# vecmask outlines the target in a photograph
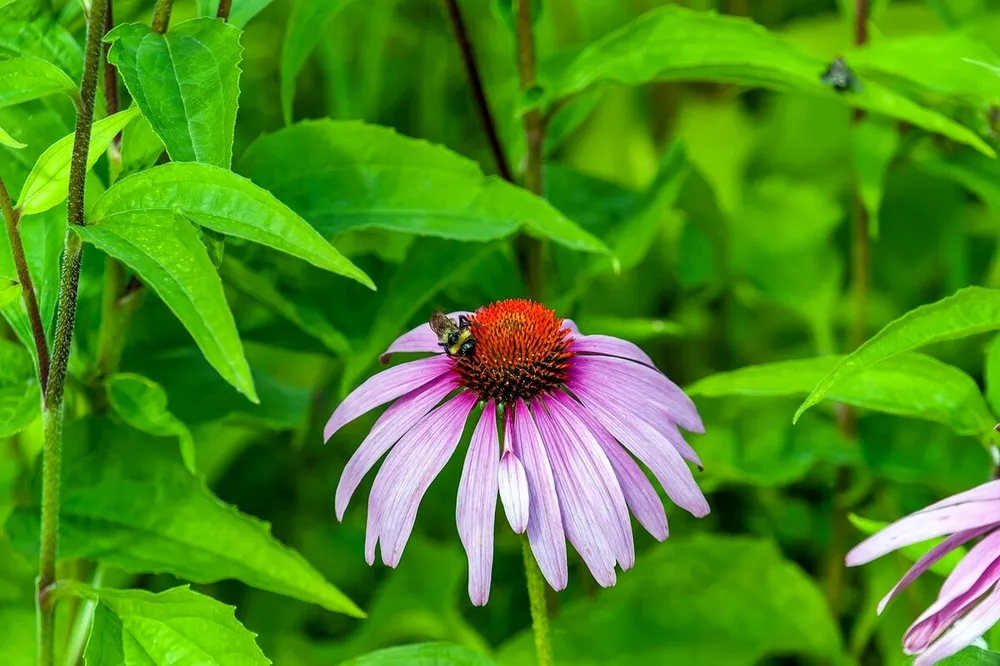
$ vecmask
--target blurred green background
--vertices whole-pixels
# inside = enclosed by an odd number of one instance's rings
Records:
[[[868,206],[871,283],[863,339],[909,310],[973,284],[1000,288],[1000,165],[972,149],[881,115],[855,122],[853,108],[832,96],[693,81],[661,81],[639,86],[606,83],[576,96],[552,122],[546,147],[545,196],[567,216],[609,243],[623,263],[617,275],[607,259],[547,246],[543,300],[588,333],[606,333],[636,341],[682,387],[740,367],[851,351],[855,303],[850,293],[851,220]],[[457,455],[428,493],[398,571],[364,564],[365,481],[340,525],[333,516],[333,493],[345,463],[378,414],[363,416],[323,446],[322,425],[343,395],[378,368],[376,354],[437,307],[459,310],[526,293],[510,243],[475,244],[366,229],[329,234],[333,243],[375,280],[378,293],[259,246],[227,241],[221,271],[262,401],[251,405],[214,372],[166,306],[150,296],[132,324],[121,369],[148,377],[165,387],[171,412],[193,433],[199,468],[218,497],[261,519],[371,615],[364,622],[234,582],[194,586],[235,607],[267,655],[279,666],[333,665],[378,648],[425,640],[457,643],[507,664],[531,663],[530,623],[518,539],[498,521],[493,590],[486,608],[472,609],[466,594],[466,560],[455,531],[454,506],[461,461]],[[912,562],[898,553],[857,570],[840,571],[837,561],[864,533],[842,522],[846,511],[883,522],[991,478],[985,439],[949,427],[979,393],[963,384],[944,398],[951,415],[918,418],[861,410],[853,438],[831,402],[811,410],[793,427],[790,417],[810,385],[789,396],[739,395],[728,389],[694,391],[708,434],[689,438],[706,466],[696,477],[709,495],[712,514],[697,521],[667,503],[672,536],[663,544],[637,532],[637,566],[601,591],[574,554],[567,591],[550,596],[557,663],[732,665],[815,663],[903,664],[900,635],[936,594],[940,573],[930,573],[876,620],[875,604]],[[293,119],[363,120],[450,148],[496,173],[443,6],[435,0],[350,1],[324,25],[296,80]],[[961,122],[995,146],[991,124],[1000,84],[970,98],[944,66],[965,57],[995,65],[1000,44],[1000,1],[932,0],[925,2],[873,2],[871,42],[883,59],[857,57],[854,71]],[[234,0],[234,15],[245,5],[267,6],[246,25],[233,169],[254,139],[283,127],[281,56],[292,2]],[[508,159],[518,172],[525,162],[509,1],[463,0],[462,6]],[[750,17],[823,64],[854,47],[851,7],[829,0],[733,0],[684,3],[690,8]],[[664,3],[638,0],[540,0],[536,32],[541,71],[556,71],[580,49]],[[40,440],[38,424],[0,443],[0,520],[28,500]],[[984,391],[994,415],[1000,406],[1000,348],[987,335],[931,347],[927,352],[969,374]],[[74,371],[83,374],[96,348],[103,266],[94,251],[85,262]],[[42,147],[68,132],[62,100],[0,109],[0,127],[27,127]],[[0,552],[0,652],[33,627],[14,583],[14,555]],[[129,576],[111,569],[106,583],[162,589],[178,583],[168,576]],[[149,21],[151,2],[117,1],[116,22]],[[72,0],[50,14],[79,39],[83,18]],[[0,175],[19,184],[30,167],[3,154]],[[173,23],[197,15],[212,3],[176,2]],[[70,410],[86,411],[88,395],[71,387]]]

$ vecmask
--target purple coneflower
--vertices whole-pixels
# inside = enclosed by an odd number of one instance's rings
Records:
[[[699,517],[709,514],[709,507],[684,459],[701,464],[677,428],[705,432],[693,402],[633,343],[605,335],[582,336],[572,321],[557,318],[552,310],[531,301],[516,299],[493,303],[467,315],[476,342],[473,354],[456,358],[445,353],[428,324],[422,324],[394,341],[381,360],[396,352],[431,352],[435,355],[395,366],[368,379],[339,405],[323,431],[326,441],[346,423],[375,408],[392,401],[348,463],[336,491],[336,512],[339,520],[362,478],[388,450],[369,497],[365,558],[372,565],[378,541],[384,564],[396,567],[414,524],[418,506],[427,488],[455,451],[470,414],[483,403],[466,456],[457,499],[457,528],[469,559],[469,595],[475,606],[487,603],[491,582],[495,512],[498,493],[512,530],[526,535],[545,580],[557,591],[567,586],[567,536],[601,586],[614,585],[616,562],[624,571],[635,562],[629,511],[657,540],[668,537],[667,517],[656,491],[632,455],[647,466],[675,503]]]
[[[1000,501],[1000,481],[993,481],[940,501],[901,519],[868,538],[849,552],[846,559],[848,567],[864,564],[895,550],[933,538],[949,536],[919,559],[879,604],[878,613],[882,612],[889,601],[946,555],[971,540],[982,537],[967,553],[943,583],[937,599],[908,629],[903,639],[904,653],[917,656],[913,666],[930,666],[971,645],[1000,619],[1000,589],[996,585],[1000,577]]]

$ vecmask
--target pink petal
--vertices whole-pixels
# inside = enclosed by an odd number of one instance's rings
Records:
[[[971,489],[943,499],[922,509],[918,513],[922,513],[949,506],[955,506],[964,503],[991,500],[1000,500],[1000,479],[982,484]]]
[[[514,410],[514,427],[511,432],[513,453],[523,462],[528,485],[530,511],[527,529],[529,543],[543,575],[554,590],[564,589],[568,580],[567,553],[561,511],[550,464],[538,430],[525,403],[519,399]],[[512,418],[509,411],[506,418]]]
[[[589,335],[585,336],[578,336],[574,340],[571,350],[577,353],[594,354],[619,357],[643,364],[651,368],[656,369],[655,365],[651,359],[643,350],[633,343],[623,339],[605,335]]]
[[[505,422],[505,433],[503,451],[498,474],[499,492],[507,519],[513,531],[518,534],[523,533],[527,527],[530,513],[528,484],[524,468],[521,462],[513,452],[512,445],[514,438],[513,431],[513,419],[507,418]]]
[[[585,496],[589,496],[597,511],[591,515],[600,522],[590,521],[595,527],[599,526],[606,531],[605,537],[613,552],[612,567],[615,561],[619,562],[624,570],[631,568],[635,559],[633,538],[628,510],[623,493],[610,463],[594,434],[562,401],[574,402],[569,396],[561,392],[539,400],[548,410],[552,423],[563,437],[562,458],[574,480],[580,485]],[[560,486],[560,475],[556,473],[557,490]],[[540,411],[536,409],[536,423]]]
[[[994,588],[991,594],[972,610],[957,624],[941,638],[915,659],[914,666],[930,666],[960,651],[974,642],[1000,620],[1000,588]]]
[[[391,354],[399,352],[420,352],[443,353],[443,349],[440,345],[437,337],[430,328],[429,323],[423,323],[412,329],[395,340],[379,358],[380,362],[384,364],[389,362]],[[468,315],[469,311],[456,311],[446,315],[456,321],[459,315]]]
[[[472,436],[459,487],[456,512],[458,531],[469,560],[469,596],[474,606],[483,606],[488,602],[492,573],[495,513],[498,488],[497,477],[499,446],[495,404],[490,400],[486,405]]]
[[[921,511],[905,517],[895,522],[863,541],[847,554],[846,560],[847,566],[855,566],[869,562],[888,553],[906,546],[933,538],[968,530],[978,529],[996,524],[1000,507],[1000,499],[995,501],[975,502],[954,506],[947,506],[931,511]]]
[[[641,404],[665,410],[671,420],[691,432],[704,433],[704,426],[693,402],[680,388],[659,371],[634,362],[611,357],[595,356],[575,356],[572,361],[569,379],[599,387],[610,394],[627,395]]]
[[[674,503],[690,512],[698,518],[708,514],[710,510],[708,503],[694,479],[691,471],[676,449],[657,430],[641,420],[631,419],[624,415],[597,390],[589,384],[577,381],[568,385],[585,406],[593,417],[652,471]]]
[[[575,338],[582,336],[578,327],[573,320],[564,317],[562,328],[569,330],[572,337]]]
[[[917,561],[904,576],[880,602],[878,606],[878,614],[882,613],[889,602],[922,574],[948,554],[968,541],[992,529],[988,527],[978,529],[959,532],[948,537],[928,552]]]
[[[392,367],[371,377],[349,394],[333,413],[324,430],[324,441],[328,441],[341,427],[363,414],[381,405],[396,399],[450,371],[453,362],[449,357],[441,355],[417,360]]]
[[[614,438],[582,405],[567,397],[562,403],[568,409],[592,432],[611,463],[628,506],[640,524],[657,540],[662,541],[668,537],[668,524],[663,505],[658,494],[644,472],[635,461]]]
[[[369,523],[377,520],[383,563],[392,568],[397,565],[413,527],[419,503],[430,484],[451,457],[461,437],[467,417],[476,401],[475,395],[466,390],[429,414],[410,430],[390,452],[378,473],[371,491]]]
[[[449,393],[457,386],[457,377],[446,375],[407,394],[387,409],[376,422],[366,438],[348,461],[337,488],[335,504],[337,519],[341,520],[351,497],[363,478],[387,451]]]

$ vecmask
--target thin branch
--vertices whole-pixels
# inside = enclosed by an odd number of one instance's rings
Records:
[[[118,113],[119,103],[117,69],[107,58],[112,44],[105,42],[103,46],[104,90],[108,116]],[[106,35],[114,27],[113,8],[113,0],[109,0],[105,18],[104,30]],[[120,132],[114,137],[113,144],[115,149],[120,151],[122,133]]]
[[[216,17],[224,21],[228,21],[231,9],[232,0],[220,0],[218,8]]]
[[[153,31],[158,34],[162,34],[166,32],[168,27],[172,10],[173,0],[157,0],[155,7],[151,26]]]
[[[457,40],[475,104],[501,178],[514,183],[513,175],[509,166],[485,92],[474,51],[463,16],[457,0],[444,0],[445,8]]]
[[[20,211],[13,208],[10,196],[5,184],[0,177],[0,206],[5,222],[6,230],[19,282],[22,289],[22,297],[28,316],[37,355],[40,386],[44,395],[49,373],[49,353],[36,293],[28,266],[19,226]]]
[[[542,153],[544,141],[545,128],[539,108],[535,107],[523,114],[527,151],[524,181],[524,188],[541,197],[543,191],[542,168]],[[531,12],[531,0],[517,0],[516,15],[518,55],[518,68],[521,92],[524,93],[536,86],[536,66],[533,27]],[[529,298],[537,301],[541,300],[542,292],[543,248],[539,239],[522,234],[519,240],[521,260]]]

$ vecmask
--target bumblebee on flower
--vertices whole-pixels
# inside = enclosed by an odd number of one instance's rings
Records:
[[[338,520],[364,475],[388,452],[370,492],[365,550],[368,563],[374,562],[377,543],[386,566],[397,566],[414,524],[418,506],[429,485],[455,452],[470,413],[482,405],[464,463],[457,499],[457,528],[469,559],[469,595],[475,606],[487,603],[491,583],[495,511],[498,494],[511,530],[527,534],[531,550],[548,584],[558,591],[567,585],[567,537],[601,586],[614,585],[617,565],[624,571],[634,564],[634,546],[629,511],[650,534],[662,541],[669,533],[663,504],[639,463],[646,465],[674,503],[700,518],[710,511],[687,463],[702,465],[679,431],[705,432],[693,402],[633,343],[603,335],[582,335],[572,321],[562,319],[540,303],[514,299],[447,316],[455,330],[436,317],[396,339],[381,358],[400,352],[425,352],[433,355],[389,368],[365,381],[338,406],[323,432],[328,441],[342,426],[374,408],[392,402],[346,465],[335,495]],[[448,345],[440,336],[461,331],[462,346]]]

